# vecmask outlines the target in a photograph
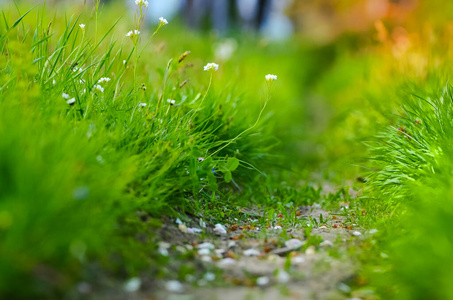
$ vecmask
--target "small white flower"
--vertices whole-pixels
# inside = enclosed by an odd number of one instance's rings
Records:
[[[271,82],[277,80],[277,76],[272,74],[269,74],[265,76],[266,81]]]
[[[108,77],[103,77],[99,79],[98,82],[99,83],[108,82],[112,80]]]
[[[54,78],[53,83],[54,86],[56,84],[56,80]]]
[[[140,31],[136,30],[133,30],[129,31],[126,35],[126,37],[134,37],[139,35],[140,33]]]
[[[138,105],[141,107],[146,107],[147,105],[147,103],[139,103]],[[179,220],[179,219],[178,218],[178,220]]]
[[[161,25],[163,26],[168,24],[168,22],[165,18],[161,17],[159,19]]]
[[[176,101],[171,99],[167,99],[167,102],[171,105],[175,105]]]
[[[149,1],[143,0],[135,0],[136,5],[141,6],[147,7],[149,3],[147,2]]]
[[[215,63],[209,63],[205,66],[204,67],[204,71],[210,71],[215,70],[216,72],[219,68],[219,65]]]
[[[76,99],[74,98],[72,98],[68,100],[65,102],[69,105],[74,105],[74,104],[76,101]]]
[[[126,64],[127,61],[125,60],[123,60],[123,64]]]
[[[104,88],[103,87],[99,85],[95,85],[94,88],[96,90],[98,90],[103,93],[104,92]]]
[[[68,94],[64,93],[62,93],[62,97],[66,99],[69,99],[70,96]]]
[[[85,28],[85,24],[79,24],[79,26],[83,31]]]

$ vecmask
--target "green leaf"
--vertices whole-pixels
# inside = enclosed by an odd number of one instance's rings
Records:
[[[231,182],[232,178],[232,174],[231,171],[227,171],[224,176],[224,178],[227,183]]]
[[[232,171],[236,170],[239,165],[239,161],[238,159],[233,157],[234,158],[228,158],[226,165],[226,168],[230,171]]]

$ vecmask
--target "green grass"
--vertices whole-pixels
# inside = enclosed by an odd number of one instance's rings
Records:
[[[188,32],[178,19],[167,25],[145,26],[126,14],[123,3],[101,6],[64,5],[31,7],[4,3],[0,24],[0,114],[0,295],[8,299],[21,298],[60,299],[79,281],[92,279],[102,272],[124,279],[136,275],[144,268],[153,276],[166,276],[161,267],[168,262],[158,257],[155,230],[172,217],[205,219],[209,223],[225,222],[247,224],[252,217],[263,227],[281,222],[284,227],[318,226],[321,221],[296,219],[294,207],[320,202],[327,209],[338,210],[340,201],[349,203],[349,208],[338,212],[347,217],[347,224],[359,224],[367,229],[378,228],[378,233],[360,247],[347,249],[363,263],[360,274],[383,299],[452,299],[450,256],[453,246],[449,225],[451,219],[453,106],[451,87],[445,84],[452,61],[441,33],[428,46],[427,54],[414,46],[414,54],[427,55],[431,63],[421,72],[420,61],[398,60],[391,55],[391,49],[361,36],[343,36],[332,44],[319,46],[297,39],[281,44],[273,44],[247,34],[231,34],[238,45],[231,59],[216,58],[215,49],[226,40],[214,34]],[[344,189],[322,197],[322,185],[330,182]],[[221,65],[218,71],[205,72],[202,67],[213,60]],[[348,194],[349,186],[360,191],[361,197],[353,200]],[[264,214],[260,217],[239,209],[251,206]],[[268,73],[278,74],[278,81],[270,83],[263,78]],[[139,39],[125,36],[127,32],[139,28]],[[353,181],[359,176],[367,180],[364,184]],[[111,81],[98,82],[107,76]],[[277,221],[278,213],[286,218]],[[73,106],[66,102],[74,97]]]
[[[247,199],[249,205],[263,194],[253,191],[253,187],[280,163],[272,152],[275,142],[273,121],[265,107],[270,100],[274,83],[264,81],[264,73],[259,75],[259,95],[250,100],[231,84],[222,84],[223,64],[218,72],[203,72],[203,65],[209,62],[190,55],[180,62],[180,55],[158,54],[146,42],[153,34],[142,27],[140,39],[127,38],[124,23],[136,28],[130,20],[113,20],[93,12],[94,21],[76,16],[46,16],[46,8],[43,4],[25,15],[11,6],[4,10],[1,28],[1,57],[0,132],[3,137],[0,142],[1,159],[0,226],[2,240],[0,250],[0,293],[9,297],[21,298],[36,295],[55,297],[70,287],[79,276],[81,266],[94,260],[132,274],[140,268],[139,259],[152,263],[153,258],[144,254],[156,247],[151,236],[143,246],[129,236],[145,230],[133,213],[139,209],[152,218],[148,225],[159,225],[161,216],[190,213],[209,219],[223,210]],[[158,25],[158,35],[164,35],[167,26]],[[120,254],[120,261],[110,261],[111,254]],[[98,82],[102,77],[109,77],[110,81]],[[73,98],[73,106],[66,102]],[[174,106],[167,99],[175,100]],[[78,27],[85,22],[85,28]]]
[[[449,221],[452,217],[451,204],[451,176],[453,168],[451,139],[453,127],[452,119],[453,103],[450,84],[429,95],[408,95],[402,104],[400,116],[395,116],[393,125],[380,135],[377,143],[370,145],[372,151],[373,167],[380,169],[369,176],[375,199],[374,207],[381,205],[381,213],[387,213],[386,219],[387,224],[382,228],[385,234],[381,236],[377,256],[384,250],[389,259],[379,259],[377,263],[384,272],[371,275],[386,299],[451,299],[453,292],[449,283],[453,277],[450,264],[453,236],[449,228]]]

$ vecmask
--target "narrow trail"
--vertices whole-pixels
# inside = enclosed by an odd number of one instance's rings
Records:
[[[161,255],[169,257],[168,270],[174,270],[175,276],[181,277],[181,265],[192,271],[190,275],[186,275],[184,280],[160,279],[156,280],[144,277],[139,279],[140,284],[123,287],[108,295],[97,295],[96,299],[159,299],[166,300],[215,299],[219,300],[262,299],[362,299],[348,284],[354,280],[359,264],[348,252],[348,248],[359,246],[369,234],[360,229],[347,224],[347,217],[335,212],[329,212],[317,206],[299,207],[299,219],[315,219],[317,224],[304,227],[299,225],[269,228],[264,230],[252,225],[225,225],[227,232],[217,229],[212,225],[208,225],[201,234],[194,233],[185,225],[170,223],[164,225],[159,231],[161,238],[160,249]],[[321,223],[320,215],[324,216]],[[250,211],[255,214],[260,212]]]

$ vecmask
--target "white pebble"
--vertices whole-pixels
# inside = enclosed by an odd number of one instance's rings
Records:
[[[170,292],[180,293],[184,291],[184,287],[179,281],[175,280],[171,280],[166,283],[165,288]]]
[[[137,277],[133,277],[126,282],[124,286],[124,290],[127,292],[135,292],[139,290],[141,285],[141,279]]]
[[[293,257],[291,262],[294,264],[298,264],[303,263],[305,262],[305,258],[301,256],[295,256],[297,257]]]
[[[330,240],[326,240],[320,243],[321,248],[322,247],[332,247],[334,246],[333,242],[329,241]]]
[[[260,277],[258,277],[256,283],[260,286],[264,286],[268,285],[270,281],[268,277],[264,276]]]
[[[201,256],[209,255],[210,254],[210,250],[206,248],[203,248],[198,250],[198,254]]]
[[[204,279],[207,281],[214,281],[216,277],[214,273],[210,272],[208,272],[204,274]]]
[[[260,252],[258,250],[254,249],[248,249],[244,251],[243,250],[243,254],[246,256],[259,256],[260,254]]]
[[[206,242],[203,243],[198,245],[197,248],[200,249],[205,249],[214,250],[215,248],[215,247],[212,243]]]
[[[216,224],[214,230],[215,233],[219,235],[223,235],[227,234],[227,232],[224,226],[220,224]]]
[[[356,236],[360,236],[362,234],[358,231],[354,231],[353,233],[352,231],[352,235]]]
[[[297,249],[303,246],[304,244],[304,242],[298,239],[291,239],[287,241],[286,240],[285,245],[286,247],[295,250],[293,249]]]
[[[231,258],[225,258],[221,260],[218,263],[218,265],[224,266],[228,265],[232,265],[236,264],[236,260],[235,260]]]
[[[290,277],[290,276],[286,271],[282,270],[280,270],[277,276],[277,281],[280,283],[284,284],[289,282],[291,278]]]

